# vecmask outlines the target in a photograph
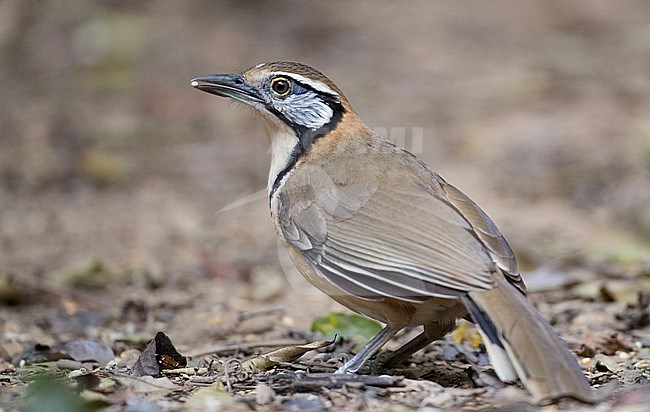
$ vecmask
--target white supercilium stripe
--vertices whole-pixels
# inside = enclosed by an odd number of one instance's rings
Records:
[[[300,83],[304,84],[309,86],[315,90],[334,96],[339,96],[337,92],[327,86],[323,82],[316,81],[295,73],[278,71],[273,73],[273,75],[282,75],[293,79]]]

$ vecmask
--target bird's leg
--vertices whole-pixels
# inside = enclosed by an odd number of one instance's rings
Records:
[[[335,373],[339,374],[348,373],[354,373],[371,357],[395,335],[401,328],[397,328],[387,325],[373,338],[351,359],[338,369]]]
[[[416,352],[424,348],[434,341],[439,339],[455,328],[455,320],[450,320],[448,321],[431,323],[424,326],[424,332],[423,332],[396,350],[385,357],[382,362],[385,367],[392,367],[407,359]]]
[[[427,336],[426,332],[423,332],[409,341],[393,352],[388,354],[382,361],[383,367],[392,367],[409,358],[411,355],[427,346],[435,340]]]

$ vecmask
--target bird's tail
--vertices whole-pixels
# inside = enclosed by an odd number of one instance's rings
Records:
[[[537,401],[547,401],[565,397],[571,397],[587,402],[594,402],[593,393],[588,382],[573,356],[545,318],[540,314],[521,292],[512,285],[502,276],[496,275],[497,281],[492,290],[471,293],[463,298],[463,302],[478,328],[484,340],[488,354],[499,378],[503,381],[513,381],[518,377]]]

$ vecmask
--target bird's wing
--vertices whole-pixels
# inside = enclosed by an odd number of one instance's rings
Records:
[[[401,173],[380,168],[381,160],[354,165],[347,164],[345,169],[329,169],[323,165],[304,167],[287,181],[280,195],[279,222],[284,236],[314,267],[319,274],[350,294],[372,300],[388,298],[417,302],[433,297],[455,297],[468,292],[491,289],[494,283],[493,274],[498,268],[505,272],[511,282],[523,289],[514,254],[497,227],[481,209],[461,192],[447,183],[408,153],[395,148],[399,158]]]
[[[525,286],[520,276],[518,262],[514,253],[508,242],[492,220],[482,209],[467,196],[455,187],[446,183],[441,177],[435,175],[437,179],[441,182],[444,193],[452,206],[460,212],[471,226],[474,232],[486,248],[493,261],[504,273],[507,279],[525,293]]]

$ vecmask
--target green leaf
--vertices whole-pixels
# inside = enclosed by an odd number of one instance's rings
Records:
[[[80,397],[77,390],[52,375],[44,374],[39,374],[33,378],[27,387],[27,391],[20,404],[19,410],[27,412],[56,412],[60,411],[79,412],[91,411],[97,409]]]
[[[322,333],[327,339],[334,339],[335,335],[343,336],[356,342],[361,345],[366,343],[378,333],[381,331],[382,327],[378,322],[356,314],[336,312],[330,312],[328,315],[315,318],[312,323],[311,330]]]

